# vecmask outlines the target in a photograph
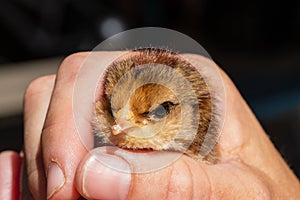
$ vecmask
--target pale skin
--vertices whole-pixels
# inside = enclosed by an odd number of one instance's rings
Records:
[[[80,195],[90,199],[142,199],[146,197],[152,199],[300,199],[300,186],[299,181],[290,169],[269,139],[267,135],[227,75],[219,68],[224,85],[226,96],[226,112],[225,121],[219,141],[220,154],[220,162],[214,165],[210,165],[196,161],[186,156],[180,157],[177,161],[162,169],[151,173],[133,174],[118,172],[106,166],[94,161],[77,135],[72,113],[72,94],[77,74],[81,65],[88,53],[77,53],[66,58],[60,67],[56,75],[47,76],[36,79],[29,86],[26,92],[24,101],[25,127],[25,133],[24,160],[27,166],[28,187],[35,199],[77,199]],[[18,177],[10,175],[19,173],[21,157],[17,154],[12,152],[5,152],[0,154],[0,199],[10,199],[16,199],[18,194]],[[127,170],[133,168],[132,153],[126,152],[116,155],[112,152],[108,153],[103,149],[103,158],[121,166]],[[109,58],[114,52],[104,54],[100,51],[99,56],[102,60]],[[92,143],[91,138],[85,137],[86,143]],[[204,58],[199,57],[199,62],[206,62]]]

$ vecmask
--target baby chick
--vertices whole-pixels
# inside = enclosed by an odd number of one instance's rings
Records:
[[[150,48],[133,51],[128,55],[118,59],[107,68],[104,78],[104,86],[103,97],[97,100],[95,106],[95,122],[93,125],[97,142],[97,146],[110,145],[116,145],[122,148],[133,149],[169,150],[182,152],[193,158],[213,162],[216,158],[215,151],[211,151],[208,155],[201,155],[200,151],[206,134],[211,120],[212,113],[211,104],[212,104],[209,90],[204,80],[199,73],[193,66],[178,55],[169,51]]]

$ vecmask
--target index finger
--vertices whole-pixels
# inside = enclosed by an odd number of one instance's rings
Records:
[[[44,166],[47,178],[47,199],[73,199],[78,197],[79,195],[74,186],[74,177],[77,166],[81,159],[93,145],[93,134],[91,134],[91,107],[93,106],[93,102],[87,101],[85,94],[80,94],[81,98],[79,108],[80,106],[80,114],[79,119],[74,120],[73,99],[73,93],[81,66],[85,61],[89,54],[90,53],[80,53],[69,56],[64,60],[59,69],[52,97],[42,133],[42,146]],[[92,62],[96,62],[98,65],[110,61],[111,55],[116,54],[116,52],[110,53],[102,52],[92,54],[97,54]],[[76,126],[76,120],[80,120],[80,127]],[[89,79],[81,80],[89,83]],[[80,130],[79,129],[80,135],[78,134],[78,127]]]

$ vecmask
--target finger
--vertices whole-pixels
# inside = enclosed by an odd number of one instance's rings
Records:
[[[114,147],[107,147],[106,149],[102,148],[95,150],[84,159],[77,170],[77,188],[84,197],[90,199],[142,199],[146,197],[150,199],[231,199],[238,194],[241,199],[249,198],[268,197],[269,193],[269,188],[264,185],[264,177],[258,176],[254,173],[252,173],[252,169],[239,163],[234,161],[216,165],[207,165],[196,161],[186,156],[184,156],[172,163],[168,163],[162,168],[143,173],[134,173],[134,170],[149,166],[156,162],[163,162],[173,156],[174,153],[167,152],[151,155],[151,159],[144,160],[136,153],[127,152]],[[246,182],[251,182],[251,185],[245,185]]]
[[[56,76],[52,75],[41,77],[31,82],[26,91],[24,101],[24,145],[28,186],[32,194],[35,199],[45,199],[46,188],[45,175],[42,161],[41,152],[41,146],[40,142],[42,130],[44,123],[52,92],[54,85],[55,77]]]
[[[0,154],[0,199],[16,200],[19,199],[20,189],[19,187],[20,183],[20,176],[21,162],[21,158],[18,153],[11,151],[6,151],[1,153]]]
[[[86,150],[77,136],[74,121],[73,123],[72,102],[72,94],[75,82],[76,76],[81,65],[86,56],[84,53],[83,54],[70,56],[63,61],[57,74],[56,81],[47,115],[43,129],[42,136],[42,143],[43,163],[47,178],[46,195],[47,199],[74,199],[79,196],[73,186],[73,174],[80,159],[86,152]]]
[[[94,144],[92,130],[91,128],[93,100],[87,93],[91,90],[91,87],[96,87],[97,82],[93,82],[91,77],[82,78],[78,78],[82,81],[82,85],[76,85],[77,77],[83,63],[88,65],[90,71],[94,74],[96,73],[95,80],[99,79],[101,73],[92,71],[94,66],[97,69],[105,67],[112,62],[113,56],[115,52],[101,52],[92,54],[82,53],[72,55],[65,59],[61,65],[57,74],[55,86],[43,130],[42,137],[42,145],[44,165],[47,177],[47,198],[56,199],[76,199],[79,195],[74,186],[74,179],[77,166],[86,153],[88,149],[92,148]],[[75,94],[74,90],[85,86],[91,86],[79,93],[78,99],[73,98]],[[87,55],[96,55],[86,61]],[[80,110],[79,115],[73,109],[73,105],[78,110]],[[76,125],[77,120],[81,123]]]

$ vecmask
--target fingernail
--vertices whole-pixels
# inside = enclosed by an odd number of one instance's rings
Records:
[[[131,177],[129,164],[123,159],[114,155],[106,154],[102,154],[96,156],[92,155],[86,162],[83,168],[83,191],[87,197],[94,199],[126,199],[129,189],[131,181]]]
[[[49,199],[63,186],[65,182],[65,178],[61,168],[59,166],[56,162],[51,162],[48,168],[47,177],[47,199]]]

